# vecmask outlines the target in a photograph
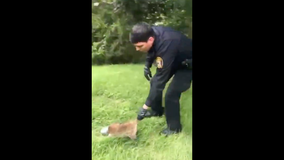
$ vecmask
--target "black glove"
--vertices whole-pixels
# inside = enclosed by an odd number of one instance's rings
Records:
[[[148,80],[149,82],[152,77],[152,75],[149,67],[145,66],[144,69],[144,75],[147,80]]]
[[[187,66],[187,68],[192,69],[192,59],[187,59],[181,63],[183,64],[181,65]]]
[[[143,118],[144,120],[145,114],[146,116],[147,110],[142,108],[141,108],[137,116],[137,118],[140,122]]]

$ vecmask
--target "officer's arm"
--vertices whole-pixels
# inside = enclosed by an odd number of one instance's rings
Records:
[[[146,106],[150,106],[151,108],[152,103],[156,98],[161,96],[162,92],[165,87],[166,83],[168,82],[171,77],[171,71],[172,67],[175,57],[177,50],[178,41],[176,40],[167,40],[162,43],[161,47],[159,47],[157,56],[162,58],[162,64],[163,62],[162,68],[157,68],[156,74],[154,79],[152,79],[152,85],[150,89],[150,92],[146,101]]]
[[[151,68],[152,65],[154,61],[154,58],[153,53],[148,53],[146,57],[146,59],[145,66],[149,68]]]

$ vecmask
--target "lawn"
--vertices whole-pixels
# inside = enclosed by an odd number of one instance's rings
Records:
[[[96,66],[92,66],[92,159],[95,160],[192,160],[192,88],[183,93],[180,101],[181,105],[181,119],[183,127],[183,132],[177,135],[166,137],[159,135],[159,132],[166,127],[166,122],[164,116],[158,118],[156,117],[142,120],[138,125],[138,139],[134,141],[128,138],[113,138],[102,136],[100,133],[101,128],[115,122],[123,122],[134,119],[136,118],[138,110],[144,104],[149,92],[150,83],[144,78],[143,69],[143,65],[118,65]],[[154,66],[152,69],[152,74],[156,73]],[[168,83],[166,87],[167,90]]]

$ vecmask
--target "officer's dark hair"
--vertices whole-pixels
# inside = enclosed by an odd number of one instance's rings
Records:
[[[154,32],[150,25],[144,22],[140,22],[142,23],[139,23],[133,26],[132,31],[130,35],[130,42],[134,44],[134,43],[143,42],[147,42],[150,37],[153,36],[154,36]]]

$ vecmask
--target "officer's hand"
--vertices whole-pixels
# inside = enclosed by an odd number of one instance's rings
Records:
[[[150,81],[151,77],[152,79],[152,75],[150,69],[150,67],[149,69],[146,65],[144,68],[144,75],[147,80]]]
[[[190,69],[192,69],[192,59],[187,59],[181,63],[183,64],[182,65],[186,66]]]

